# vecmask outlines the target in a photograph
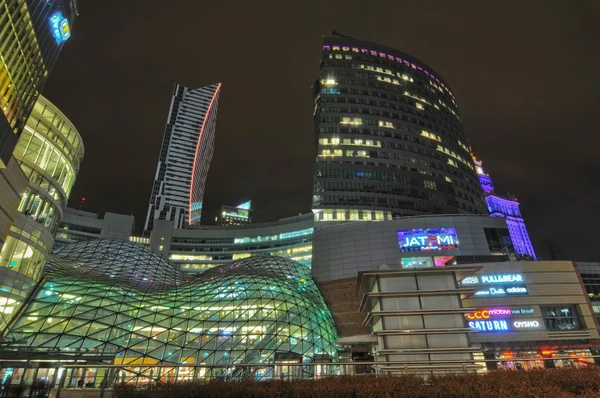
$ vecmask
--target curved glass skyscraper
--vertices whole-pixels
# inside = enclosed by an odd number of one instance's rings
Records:
[[[313,190],[313,209],[316,221],[338,221],[385,220],[397,216],[424,214],[483,214],[487,213],[454,97],[449,87],[432,68],[415,58],[391,48],[339,35],[325,38],[318,79],[314,87],[315,112],[314,116],[317,153]]]
[[[216,117],[221,84],[217,83],[212,85],[196,89],[190,89],[179,84],[175,86],[162,145],[149,207],[144,229],[147,233],[152,229],[154,220],[158,219],[174,221],[176,230],[188,225],[200,223],[203,195],[208,171],[214,148],[214,134],[216,126]]]

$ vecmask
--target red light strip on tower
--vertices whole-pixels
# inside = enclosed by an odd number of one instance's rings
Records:
[[[194,184],[194,180],[196,164],[198,154],[200,149],[201,141],[204,131],[206,123],[209,117],[215,100],[220,90],[222,83],[219,83],[211,100],[200,130],[200,132],[196,148],[194,159],[191,179],[189,199],[188,216],[188,225],[191,225],[192,221],[192,196]]]

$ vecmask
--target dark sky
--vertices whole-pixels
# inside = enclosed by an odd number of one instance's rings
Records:
[[[570,260],[600,260],[596,231],[600,218],[600,2],[596,1],[474,1],[286,1],[80,0],[80,15],[43,93],[72,120],[83,137],[86,152],[69,205],[78,207],[81,196],[88,198],[84,209],[99,212],[109,211],[136,215],[137,230],[143,227],[173,86],[177,82],[194,88],[222,81],[223,85],[218,111],[215,151],[207,182],[203,223],[211,223],[220,204],[236,204],[252,198],[255,222],[267,221],[310,211],[312,175],[314,153],[311,86],[317,75],[322,35],[334,28],[345,34],[397,48],[432,66],[451,85],[460,109],[464,127],[475,152],[493,178],[497,190],[513,192],[521,202],[521,208],[538,252],[543,252],[541,242],[550,237],[560,243]]]

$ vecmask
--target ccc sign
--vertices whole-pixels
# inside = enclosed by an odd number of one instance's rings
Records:
[[[478,311],[467,313],[465,314],[466,318],[470,320],[485,319],[489,319],[490,315],[488,310],[478,310]]]

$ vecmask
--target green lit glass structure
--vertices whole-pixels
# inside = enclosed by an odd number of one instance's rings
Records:
[[[299,362],[305,363],[324,358],[335,360],[337,334],[331,313],[307,267],[291,260],[273,256],[255,256],[213,268],[201,274],[187,277],[172,264],[142,245],[116,240],[96,240],[66,245],[50,256],[46,281],[34,300],[6,336],[18,347],[51,353],[96,353],[104,357],[111,356],[113,364],[120,364],[139,382],[161,376],[144,374],[144,367],[160,364],[216,365],[221,364],[269,364]],[[207,367],[195,375],[220,376],[214,373],[237,372],[235,367],[227,369]],[[258,379],[272,377],[273,367],[261,369],[258,365],[250,375]]]

